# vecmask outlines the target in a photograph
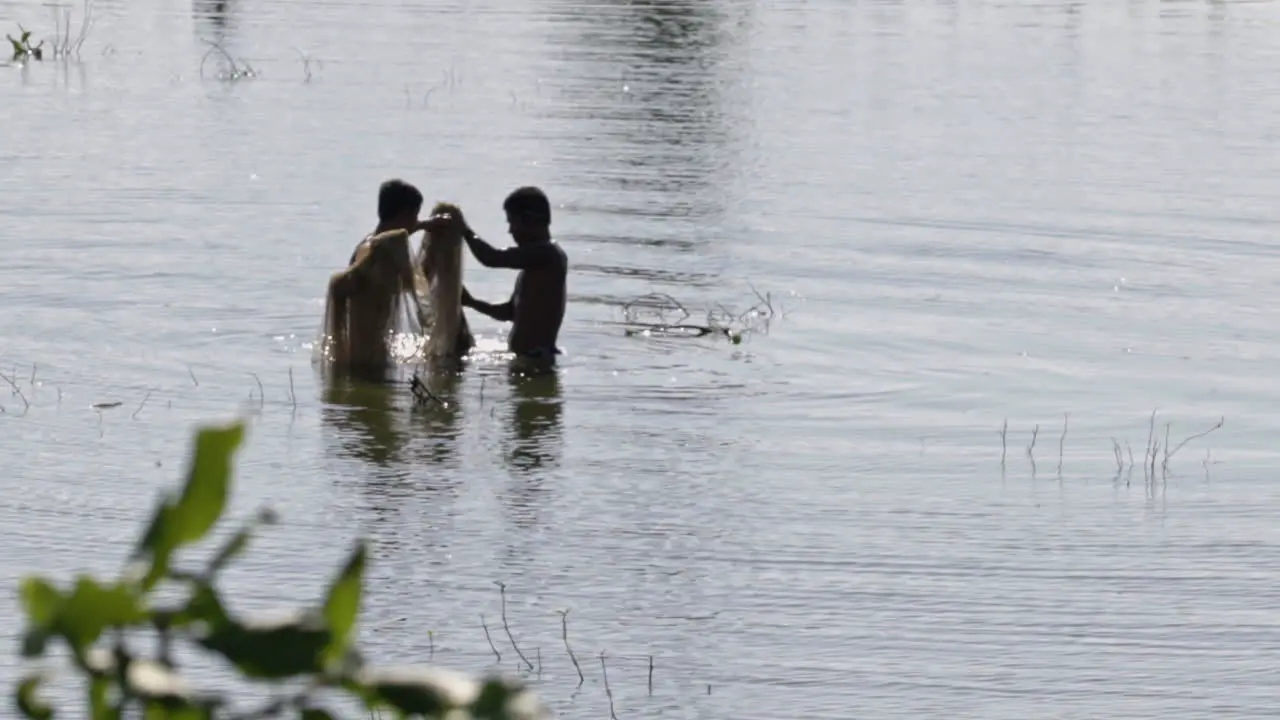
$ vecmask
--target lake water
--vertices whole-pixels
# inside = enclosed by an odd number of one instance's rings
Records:
[[[436,661],[478,673],[494,664],[481,615],[512,674],[519,662],[501,628],[498,581],[505,582],[510,626],[522,650],[543,666],[537,689],[561,717],[609,717],[598,653],[605,651],[617,718],[1245,718],[1275,716],[1280,574],[1277,330],[1266,314],[1280,302],[1280,178],[1273,158],[1280,107],[1280,2],[700,0],[415,3],[99,0],[80,61],[0,68],[6,117],[0,143],[0,368],[24,393],[0,387],[1,583],[13,588],[25,572],[115,571],[160,489],[178,482],[194,427],[251,410],[256,418],[240,459],[233,516],[269,503],[284,516],[225,582],[237,609],[266,609],[315,599],[355,536],[369,537],[375,554],[361,634],[370,654],[386,662]],[[408,392],[325,386],[310,361],[326,280],[375,221],[376,186],[393,175],[418,183],[429,199],[458,201],[482,236],[504,245],[501,199],[519,184],[544,186],[555,205],[553,230],[572,261],[562,367],[553,378],[515,379],[490,355],[438,390],[450,407],[415,408]],[[672,295],[698,322],[720,304],[738,314],[757,304],[753,286],[777,311],[735,345],[724,339],[627,336],[622,306],[650,292]],[[1154,483],[1141,470],[1153,410],[1160,444],[1226,424],[1180,449]],[[4,31],[52,31],[49,9],[35,2],[0,2]],[[515,278],[469,263],[466,283],[479,298],[502,300]],[[0,603],[5,681],[17,676],[17,603]],[[228,81],[209,50],[211,40],[259,75]],[[587,679],[582,689],[561,641],[561,609]],[[503,327],[471,315],[485,348],[501,347]]]

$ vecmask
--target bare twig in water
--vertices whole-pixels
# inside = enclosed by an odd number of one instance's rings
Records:
[[[292,47],[299,56],[302,63],[305,77],[304,82],[310,82],[312,78],[311,66],[313,59],[296,47]],[[314,60],[317,67],[322,67],[322,62],[318,60]]]
[[[30,404],[24,394],[13,379],[0,373],[0,378],[3,378],[5,382],[9,384],[16,396],[20,398],[24,406],[23,414],[25,415],[29,410]]]
[[[257,384],[259,393],[259,407],[262,408],[265,400],[265,392],[260,378],[253,372],[249,372]]]
[[[195,375],[193,370],[190,365],[187,365],[187,369],[195,387],[199,387],[199,382]]]
[[[1064,413],[1064,426],[1062,434],[1060,438],[1059,457],[1057,469],[1058,476],[1061,476],[1062,471],[1065,439],[1068,433],[1069,413]]]
[[[496,660],[499,664],[501,661],[501,655],[491,639],[491,636],[485,620],[483,614],[480,616],[485,636],[491,649],[495,653]]]
[[[32,367],[31,376],[30,374],[29,384],[33,387],[35,386],[35,382],[37,369],[37,364],[33,363]]]
[[[608,680],[607,671],[605,660],[606,653],[603,649],[599,656],[602,668],[602,673],[605,690],[610,704],[610,716],[611,720],[618,720],[615,712],[612,691]]]
[[[1002,469],[1006,466],[1007,447],[1007,433],[1008,423],[1006,418],[999,433],[1002,445],[1001,464]]]
[[[578,688],[586,681],[584,675],[579,663],[576,658],[569,643],[567,627],[567,615],[571,612],[567,609],[559,612],[562,618],[562,637],[568,654],[579,676],[579,681]]]
[[[433,659],[434,655],[434,635],[433,631],[428,630],[429,650],[429,661]]]
[[[748,286],[764,308],[767,309],[769,317],[775,315],[770,292],[763,295],[749,282]]]
[[[534,663],[530,662],[519,648],[515,640],[509,625],[506,612],[505,585],[502,581],[494,581],[500,590],[501,604],[501,613],[504,629],[515,651],[528,667],[531,670],[535,669]]]
[[[1168,448],[1168,441],[1166,435],[1166,449],[1163,462],[1163,467],[1167,470],[1169,462],[1176,453],[1191,441],[1201,438],[1223,427],[1225,423],[1225,415],[1215,425],[1202,432],[1194,434],[1186,438],[1170,451]]]
[[[429,389],[416,373],[415,373],[410,382],[410,389],[415,398],[415,402],[419,404],[425,404],[429,401],[433,401],[445,407],[446,403],[433,393]]]
[[[292,368],[288,368],[289,384],[289,390],[292,407],[296,410],[297,404]]]
[[[648,695],[653,695],[653,682],[654,660],[651,654],[648,659]]]
[[[71,34],[72,27],[71,16],[71,9],[62,7],[56,4],[50,5],[52,11],[55,27],[53,41],[53,52],[55,57],[69,58],[73,56],[79,57],[79,52],[95,20],[92,15],[92,0],[85,0],[83,7],[84,16],[82,20],[79,32],[73,41]]]
[[[681,313],[681,317],[675,322],[680,322],[690,317],[688,310],[678,301],[667,293],[649,293],[624,304],[623,311],[626,316],[631,317],[633,312],[633,308],[640,307],[645,307],[656,310],[656,314],[661,318],[665,315],[664,310],[675,310]]]
[[[131,415],[131,419],[136,419],[139,414],[145,405],[151,395],[152,391],[148,390],[139,405],[136,409]]]
[[[1155,452],[1154,443],[1156,443],[1154,433],[1155,417],[1158,410],[1153,410],[1149,423],[1149,432],[1147,444],[1144,453],[1144,474],[1146,474],[1149,466],[1153,465],[1154,461],[1152,458]]]
[[[1033,457],[1033,453],[1036,442],[1038,435],[1039,426],[1038,424],[1034,426],[1032,437],[1027,448],[1026,452],[1029,457]]]
[[[216,52],[224,58],[229,67],[229,72],[218,75],[219,79],[234,81],[247,78],[253,78],[257,76],[256,71],[246,62],[238,62],[219,44],[213,41],[205,40],[211,47],[203,57],[199,69],[200,77],[204,78],[204,69],[208,59]]]

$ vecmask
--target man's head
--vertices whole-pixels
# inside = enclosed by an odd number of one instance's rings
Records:
[[[424,200],[422,193],[414,186],[400,179],[390,179],[381,184],[378,199],[378,215],[380,224],[386,229],[399,228],[407,229],[416,226]]]
[[[551,209],[546,195],[537,187],[525,186],[515,190],[504,201],[503,207],[507,217],[510,234],[518,245],[548,241],[550,237]]]

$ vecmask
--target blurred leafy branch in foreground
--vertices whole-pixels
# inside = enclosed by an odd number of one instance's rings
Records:
[[[541,703],[520,684],[496,676],[478,680],[443,669],[423,666],[381,668],[366,664],[352,639],[361,604],[367,552],[365,542],[358,542],[331,582],[320,604],[265,622],[236,616],[227,610],[217,587],[218,574],[246,550],[255,532],[276,520],[270,511],[263,511],[233,534],[199,573],[175,568],[176,552],[205,538],[223,516],[230,491],[233,461],[246,433],[243,422],[199,428],[181,493],[165,492],[118,578],[109,580],[80,575],[70,587],[60,587],[44,577],[30,576],[21,581],[20,596],[27,617],[21,653],[28,661],[43,657],[56,641],[66,644],[74,670],[84,678],[88,711],[73,716],[107,720],[129,717],[199,719],[289,717],[316,720],[337,717],[314,697],[321,691],[345,692],[371,713],[387,712],[391,717],[520,719],[549,717]],[[185,642],[223,659],[247,681],[277,685],[292,680],[303,687],[295,695],[277,696],[258,710],[233,712],[228,697],[193,690],[179,674],[173,655],[174,642]],[[23,717],[43,720],[55,717],[54,710],[38,695],[49,674],[36,670],[18,679],[14,700]],[[128,641],[149,630],[156,638],[154,653],[147,657]],[[172,604],[154,600],[161,594],[185,598]]]

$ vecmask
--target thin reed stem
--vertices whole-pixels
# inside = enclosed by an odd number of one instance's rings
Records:
[[[260,409],[264,406],[265,398],[265,392],[260,378],[253,372],[248,372],[254,379],[258,387],[259,397],[259,405]]]
[[[509,625],[506,612],[505,585],[502,581],[494,581],[500,590],[501,604],[501,613],[504,629],[516,653],[524,662],[530,670],[534,670],[535,666],[528,659],[519,648],[515,640]]]
[[[579,676],[579,680],[578,687],[581,687],[585,681],[585,677],[583,672],[570,645],[568,637],[567,618],[570,610],[558,611],[562,618],[562,638],[568,654]]]
[[[1064,413],[1064,425],[1062,434],[1060,438],[1059,451],[1059,457],[1057,469],[1058,476],[1061,476],[1062,472],[1065,440],[1068,433],[1069,413]]]
[[[495,656],[498,663],[501,663],[501,654],[496,647],[493,642],[483,614],[480,617],[485,636],[488,643]]]
[[[5,382],[9,384],[16,396],[20,398],[24,405],[24,416],[29,410],[30,404],[22,391],[13,379],[0,373],[0,378],[3,378]]]
[[[611,720],[617,720],[617,716],[614,707],[613,694],[609,682],[607,672],[607,667],[605,661],[606,652],[602,650],[599,656],[602,668],[602,673],[606,694],[609,700],[610,708],[610,716]]]
[[[136,420],[138,415],[141,411],[147,402],[152,392],[151,390],[148,390],[139,405],[132,414],[130,418]]]
[[[1223,427],[1225,423],[1225,415],[1215,425],[1202,432],[1194,434],[1186,438],[1171,450],[1166,450],[1164,463],[1167,468],[1169,460],[1181,449],[1190,442],[1203,437]],[[1168,445],[1166,440],[1166,449]]]
[[[1008,422],[1006,417],[999,434],[1001,439],[1001,467],[1004,468],[1006,464],[1007,448],[1007,436]]]

